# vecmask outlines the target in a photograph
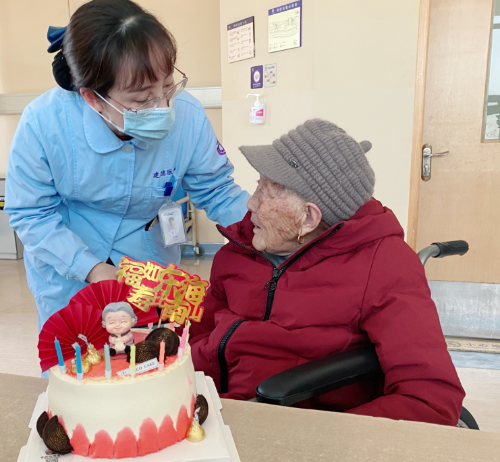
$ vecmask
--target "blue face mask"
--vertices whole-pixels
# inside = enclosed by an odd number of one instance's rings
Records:
[[[157,108],[153,110],[141,110],[134,112],[126,109],[122,112],[98,94],[101,99],[123,115],[125,127],[121,128],[100,113],[96,111],[100,116],[118,130],[123,133],[137,139],[145,142],[165,139],[171,130],[175,120],[175,99],[170,100],[170,107],[166,108]]]

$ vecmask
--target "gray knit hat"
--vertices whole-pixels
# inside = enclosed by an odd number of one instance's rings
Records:
[[[330,122],[318,118],[307,121],[279,139],[274,141],[272,145],[256,146],[243,146],[239,148],[245,157],[256,170],[265,177],[296,192],[308,202],[316,204],[322,212],[323,219],[330,225],[351,218],[362,205],[369,201],[373,193],[375,178],[374,173],[365,155],[371,147],[369,140],[358,143],[342,129]]]

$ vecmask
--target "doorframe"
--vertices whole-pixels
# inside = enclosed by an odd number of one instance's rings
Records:
[[[430,22],[430,8],[431,0],[420,0],[417,47],[415,89],[411,155],[410,176],[409,206],[408,211],[407,236],[407,242],[413,250],[416,250],[418,220],[419,198],[421,175],[421,164],[425,98],[428,49]]]

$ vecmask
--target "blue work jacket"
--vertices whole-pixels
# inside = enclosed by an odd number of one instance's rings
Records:
[[[144,226],[153,219],[165,201],[164,192],[167,181],[173,184],[175,190],[181,184],[196,208],[205,210],[210,219],[226,226],[243,219],[249,194],[235,184],[231,175],[234,169],[217,139],[200,103],[185,91],[175,100],[176,120],[167,139],[147,143],[139,140],[121,141],[108,127],[99,115],[92,110],[78,93],[55,88],[36,99],[24,110],[11,147],[6,180],[6,211],[10,216],[10,224],[23,243],[27,282],[36,300],[40,328],[51,315],[64,307],[75,293],[86,285],[86,276],[95,265],[110,258],[117,265],[124,254],[139,261],[152,260],[164,265],[171,262],[180,264],[180,246],[164,248],[159,224],[147,231]]]

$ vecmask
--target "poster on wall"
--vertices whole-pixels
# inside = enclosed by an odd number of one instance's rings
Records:
[[[259,66],[255,66],[251,68],[251,89],[263,88],[263,66],[261,65]]]
[[[264,75],[264,87],[273,87],[277,85],[277,64],[266,64],[263,69]]]
[[[232,23],[227,26],[228,54],[228,62],[231,63],[255,57],[254,34],[254,16]]]
[[[299,0],[288,4],[268,10],[268,49],[269,53],[300,47],[302,46],[301,37],[302,4],[302,0]]]

